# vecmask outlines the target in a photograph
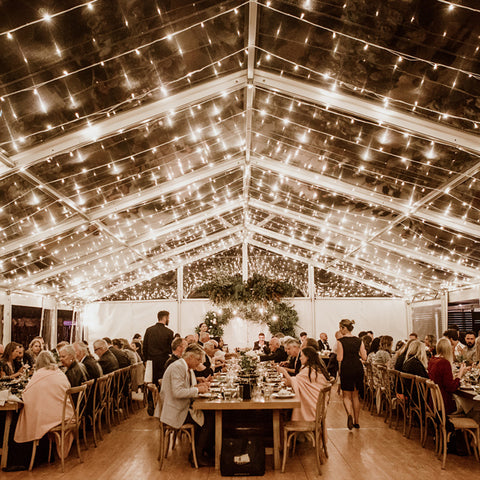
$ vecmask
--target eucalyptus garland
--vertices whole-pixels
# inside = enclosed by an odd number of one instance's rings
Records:
[[[231,318],[238,316],[250,321],[267,324],[272,335],[279,333],[295,336],[295,327],[298,322],[298,315],[293,306],[281,301],[282,297],[295,295],[296,287],[286,282],[272,279],[258,274],[255,274],[244,283],[241,274],[227,277],[223,276],[205,284],[198,289],[197,293],[208,297],[215,306],[219,307],[218,311],[212,310],[206,313],[204,321],[208,326],[211,335],[219,337],[223,335],[224,331],[223,327],[228,324]]]

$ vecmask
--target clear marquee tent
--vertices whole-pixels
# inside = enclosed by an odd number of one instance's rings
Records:
[[[331,312],[331,333],[341,313],[355,315],[361,308],[388,324],[401,336],[423,319],[438,332],[444,325],[448,302],[479,299],[480,276],[480,133],[480,4],[475,0],[329,0],[189,1],[121,0],[8,0],[0,3],[0,298],[4,341],[10,339],[11,306],[20,301],[54,311],[60,306],[110,319],[109,328],[122,316],[134,325],[125,335],[153,322],[152,311],[164,302],[172,307],[175,326],[180,332],[199,320],[208,307],[205,300],[190,300],[199,286],[218,275],[259,273],[287,280],[296,285],[300,297],[294,300],[305,328],[318,334],[318,323],[325,311]],[[99,306],[118,305],[106,315]],[[132,304],[151,305],[141,313]]]

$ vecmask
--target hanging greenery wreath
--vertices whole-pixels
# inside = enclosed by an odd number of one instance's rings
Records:
[[[292,305],[281,301],[282,297],[293,296],[296,291],[296,287],[284,281],[274,280],[262,275],[255,274],[244,283],[241,274],[227,277],[223,276],[205,284],[197,290],[197,294],[208,297],[215,306],[219,307],[218,311],[211,310],[205,315],[204,322],[208,325],[211,336],[223,336],[224,327],[235,315],[247,320],[267,324],[272,335],[279,333],[295,336],[295,327],[298,322],[298,314]]]

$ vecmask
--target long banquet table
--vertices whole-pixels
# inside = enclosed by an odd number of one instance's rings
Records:
[[[194,401],[193,406],[194,409],[215,411],[215,468],[220,470],[220,458],[222,443],[222,431],[223,427],[222,422],[222,412],[229,410],[268,410],[272,411],[273,433],[273,445],[274,467],[277,470],[281,468],[280,451],[280,410],[291,409],[300,407],[300,402],[296,397],[290,398],[271,398],[267,400],[263,397],[258,400],[248,400],[234,399],[230,400],[199,398]]]
[[[2,448],[0,449],[1,459],[0,468],[4,469],[7,465],[8,453],[8,444],[9,440],[10,428],[12,420],[13,413],[19,411],[19,403],[15,402],[6,402],[4,405],[0,406],[0,411],[5,411],[6,413]]]

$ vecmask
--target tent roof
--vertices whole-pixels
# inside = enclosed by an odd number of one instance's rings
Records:
[[[202,276],[242,271],[242,255],[249,254],[251,270],[296,279],[300,290],[304,290],[312,266],[318,295],[347,295],[426,296],[480,282],[479,161],[480,9],[476,1],[417,0],[239,1],[184,1],[106,0],[74,1],[20,0],[1,4],[0,46],[3,58],[0,67],[0,288],[54,295],[63,299],[88,301],[104,298],[154,298],[170,295],[167,289],[178,281],[172,272],[184,265],[188,295]]]

